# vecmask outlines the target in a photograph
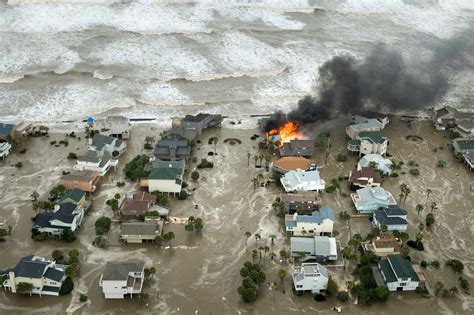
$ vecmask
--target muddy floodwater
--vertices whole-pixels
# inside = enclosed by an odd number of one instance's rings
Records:
[[[251,252],[256,246],[254,237],[246,239],[244,232],[259,233],[262,237],[257,246],[268,245],[274,253],[290,248],[280,219],[276,216],[270,205],[282,190],[275,185],[254,189],[251,179],[260,171],[266,178],[270,178],[270,173],[254,167],[253,155],[258,153],[257,143],[249,138],[257,131],[226,128],[206,131],[194,148],[194,156],[208,158],[214,162],[214,168],[201,171],[201,178],[196,182],[187,180],[193,193],[187,201],[172,200],[172,217],[198,216],[203,218],[205,230],[199,235],[186,233],[183,225],[166,224],[163,231],[173,231],[176,236],[169,249],[151,244],[135,245],[121,245],[117,242],[118,222],[114,224],[109,236],[110,245],[105,249],[99,249],[90,245],[95,236],[94,221],[102,215],[113,217],[112,211],[104,202],[116,193],[130,192],[136,189],[135,183],[127,182],[125,187],[117,188],[116,183],[124,178],[122,171],[124,164],[140,152],[152,154],[142,149],[146,134],[158,137],[160,130],[151,125],[134,126],[127,153],[121,157],[119,168],[103,179],[93,201],[93,206],[78,234],[78,239],[70,244],[57,241],[34,242],[30,237],[31,219],[34,215],[29,197],[34,190],[44,197],[60,178],[62,171],[72,167],[73,162],[66,159],[68,152],[79,152],[86,148],[86,139],[69,139],[69,146],[53,147],[49,141],[64,139],[64,133],[51,133],[49,138],[31,138],[21,145],[28,149],[23,155],[16,151],[0,163],[0,218],[6,220],[13,228],[11,237],[0,244],[0,270],[14,266],[21,257],[32,254],[50,256],[54,249],[68,250],[75,247],[80,251],[81,265],[80,275],[75,281],[75,289],[71,295],[63,297],[20,296],[0,290],[0,314],[276,314],[307,314],[332,312],[332,307],[341,306],[344,314],[474,314],[474,298],[460,293],[453,297],[423,298],[415,293],[393,293],[388,302],[365,307],[347,303],[343,305],[332,296],[325,302],[315,302],[310,293],[298,298],[292,293],[290,276],[281,285],[276,275],[278,268],[291,269],[289,265],[263,257],[262,262],[267,280],[257,301],[251,304],[244,304],[236,291],[241,281],[239,270],[244,262],[251,259]],[[441,269],[427,269],[426,274],[431,287],[439,279],[449,288],[457,284],[458,275],[443,265],[448,258],[460,259],[465,265],[464,275],[474,287],[474,172],[470,172],[463,164],[455,162],[447,146],[450,140],[443,134],[435,131],[430,122],[403,122],[396,119],[384,132],[390,139],[389,152],[395,160],[414,161],[419,164],[420,175],[416,177],[408,174],[409,166],[404,166],[398,178],[385,178],[382,185],[398,199],[400,182],[406,183],[412,191],[405,203],[408,213],[410,237],[414,237],[418,220],[414,205],[425,202],[427,188],[433,191],[428,202],[435,201],[439,208],[435,210],[436,224],[425,233],[425,252],[411,251],[412,261],[437,260],[442,263]],[[146,284],[145,291],[151,295],[147,305],[138,299],[105,300],[97,283],[107,260],[121,261],[134,258],[143,259],[149,267],[153,265],[157,271],[153,279]],[[347,162],[335,162],[336,153],[345,152],[345,126],[332,127],[330,154],[326,161],[325,152],[317,149],[314,157],[326,182],[341,175],[345,177],[358,161],[351,155]],[[345,210],[355,215],[346,181],[341,183],[341,192],[323,195],[323,200],[338,213]],[[343,288],[346,281],[353,280],[350,267],[329,267],[329,272]],[[350,232],[365,235],[371,230],[368,218],[351,218]],[[344,247],[349,239],[349,227],[337,217],[335,227],[340,233],[339,239]],[[206,141],[213,135],[218,136],[217,155],[208,157],[207,153],[215,148]],[[225,138],[239,138],[242,144],[223,143]],[[447,167],[442,169],[435,167],[437,160],[447,160]],[[406,135],[418,135],[424,140],[412,141],[406,140]],[[81,292],[90,297],[85,304],[78,301]],[[20,160],[24,166],[18,169],[12,166]],[[274,246],[269,240],[272,234],[277,235]],[[197,163],[190,163],[187,170],[193,170]],[[247,151],[252,155],[248,164]],[[420,215],[424,218],[428,209]]]

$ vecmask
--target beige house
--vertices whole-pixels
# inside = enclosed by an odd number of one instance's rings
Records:
[[[54,261],[47,260],[42,257],[31,255],[22,258],[14,268],[3,271],[0,275],[4,277],[3,287],[14,293],[25,293],[41,295],[49,295],[58,296],[62,284],[66,277],[64,269],[57,266]],[[20,292],[21,288],[24,284],[31,285],[31,291],[27,292]]]
[[[161,234],[160,232],[159,225],[154,221],[148,221],[144,222],[136,222],[122,223],[121,228],[120,239],[126,243],[140,243],[144,242],[154,241],[155,237]]]
[[[162,192],[167,193],[179,194],[181,191],[183,179],[185,164],[184,159],[177,161],[166,161],[156,160],[153,168],[148,178],[148,188],[149,192],[158,191]]]
[[[65,186],[66,190],[80,189],[80,190],[91,193],[95,191],[97,187],[97,184],[100,178],[98,172],[94,171],[75,171],[63,176],[61,180],[61,184]]]
[[[402,241],[396,238],[391,234],[386,234],[376,238],[372,241],[368,241],[362,244],[362,247],[365,252],[370,251],[374,252],[377,256],[381,257],[385,257],[391,254],[399,254],[401,250]]]
[[[332,235],[334,223],[335,219],[334,212],[330,207],[326,206],[318,210],[312,212],[311,215],[298,215],[297,211],[294,214],[285,216],[285,223],[286,231],[291,234],[295,236]]]

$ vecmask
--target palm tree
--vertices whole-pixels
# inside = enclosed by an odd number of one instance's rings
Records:
[[[271,243],[272,247],[274,245],[274,241],[276,237],[276,235],[272,235],[274,234],[270,235]]]
[[[426,191],[426,197],[425,204],[425,208],[427,208],[427,204],[429,197],[432,193],[432,190],[428,188]]]
[[[420,213],[421,213],[423,209],[423,205],[419,204],[417,204],[415,209],[416,209],[418,217],[419,220]]]
[[[267,246],[264,246],[264,252],[266,255],[269,251],[271,249]]]
[[[39,197],[39,193],[35,191],[30,195],[30,196],[33,202],[37,201]]]
[[[216,146],[218,142],[219,139],[216,137],[212,137],[209,139],[209,143],[215,144],[214,145],[214,154],[216,154]]]
[[[254,238],[255,236],[256,243],[256,247],[258,247],[258,240],[261,239],[261,235],[257,233],[255,233]]]
[[[301,233],[304,237],[307,233],[307,232],[304,228],[301,232]]]
[[[175,237],[175,234],[171,231],[169,232],[164,235],[163,236],[164,240],[168,242],[170,247],[172,247],[171,242]]]
[[[268,171],[269,167],[269,164],[272,158],[270,155],[265,155],[264,157],[266,164],[266,168]]]
[[[282,284],[283,284],[283,281],[284,279],[287,275],[287,271],[283,269],[279,269],[277,272],[278,277],[279,277]]]
[[[261,261],[262,257],[262,252],[264,249],[263,245],[262,247],[261,245],[259,248],[258,246],[259,256],[259,261]]]
[[[336,230],[333,230],[332,235],[332,237],[336,237],[340,235],[340,232]]]
[[[431,205],[431,213],[433,213],[433,210],[436,209],[437,209],[437,203],[436,202],[432,202]]]
[[[272,262],[273,260],[274,262],[274,258],[276,257],[276,254],[273,252],[272,251],[269,255],[269,256]]]
[[[252,251],[252,259],[254,263],[255,261],[258,256],[258,254],[256,249],[255,249],[253,250]]]
[[[286,250],[282,250],[278,253],[280,254],[280,259],[281,257],[282,261],[287,261],[289,257],[289,255],[287,251]]]
[[[248,239],[252,234],[250,232],[246,231],[244,234],[246,237],[246,244],[248,244]]]
[[[257,167],[258,156],[256,155],[254,155],[254,159],[255,167]]]
[[[388,231],[388,226],[384,224],[383,223],[380,227],[380,236],[381,236]]]
[[[251,155],[250,152],[247,152],[248,164],[249,167],[250,159]]]
[[[261,168],[262,166],[262,162],[264,158],[264,156],[263,155],[259,155],[258,159],[259,157],[259,164]]]

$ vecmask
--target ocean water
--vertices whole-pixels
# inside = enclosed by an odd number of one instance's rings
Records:
[[[275,110],[291,110],[303,95],[314,94],[318,86],[318,67],[335,55],[346,54],[362,58],[381,42],[401,52],[408,61],[431,57],[430,47],[471,28],[474,22],[474,0],[407,1],[348,0],[332,1],[301,0],[231,1],[218,0],[188,1],[43,1],[11,0],[0,3],[0,119],[22,119],[51,123],[87,117],[121,113],[133,118],[154,118],[166,125],[173,116],[204,111],[223,114],[242,121],[241,128],[254,124],[248,115],[269,113]],[[448,93],[432,105],[450,105],[462,108],[472,109],[474,75],[472,54],[471,65],[446,69],[450,86]]]

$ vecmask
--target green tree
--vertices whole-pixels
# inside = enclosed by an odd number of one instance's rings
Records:
[[[257,248],[258,246],[258,240],[261,239],[261,235],[257,233],[254,234],[256,245]]]
[[[131,180],[134,181],[138,180],[140,178],[148,177],[150,171],[146,169],[146,168],[149,163],[150,159],[147,155],[137,155],[137,156],[126,164],[123,171],[126,177]]]
[[[168,194],[157,191],[152,191],[154,192],[150,193],[156,196],[157,196],[157,204],[165,206],[168,206],[169,204],[169,196]]]
[[[339,291],[339,287],[338,285],[330,275],[329,277],[327,287],[327,291],[326,289],[327,294],[337,294]]]
[[[22,294],[30,294],[30,296],[33,289],[33,284],[24,282],[19,282],[16,287],[17,293]]]
[[[64,228],[62,235],[62,239],[67,242],[70,243],[76,240],[76,237],[74,233],[70,228],[66,228],[65,230]]]
[[[97,235],[93,242],[93,244],[94,246],[100,248],[104,248],[108,245],[108,241],[106,237],[102,235]]]
[[[54,250],[52,253],[52,258],[56,261],[62,260],[64,257],[63,252],[60,250]]]
[[[432,202],[431,205],[430,209],[431,207],[431,213],[433,213],[433,210],[437,209],[437,203],[436,202]]]
[[[274,244],[274,241],[276,237],[277,236],[273,234],[271,235],[270,236],[271,242],[271,246],[275,245]]]
[[[53,199],[61,198],[65,193],[66,190],[64,185],[60,184],[59,184],[53,188],[50,192],[50,197]]]
[[[439,292],[444,288],[444,284],[440,281],[436,281],[435,286],[435,293],[437,296]]]
[[[102,235],[107,233],[110,229],[111,225],[112,222],[110,218],[102,216],[96,220],[95,225],[96,234],[98,235]]]
[[[33,202],[38,200],[39,196],[39,193],[35,191],[32,193],[31,192],[30,198],[31,198]]]
[[[427,227],[428,226],[429,227],[435,223],[435,218],[433,214],[432,213],[428,213],[426,216],[425,222]]]
[[[420,213],[423,211],[424,206],[423,208],[423,205],[419,204],[417,204],[415,209],[416,209],[418,217],[419,220]]]
[[[287,271],[284,269],[279,269],[277,272],[278,277],[280,278],[280,282],[283,283],[284,279],[287,275]]]
[[[199,179],[200,175],[198,171],[193,171],[191,174],[191,176],[192,180],[197,181]]]
[[[464,269],[464,265],[460,260],[456,259],[449,259],[448,261],[447,259],[446,265],[452,268],[452,270],[458,273],[461,273]]]
[[[148,279],[152,279],[156,272],[156,268],[152,266],[153,267],[148,268],[145,268],[144,270],[145,278]]]
[[[171,247],[171,242],[174,238],[175,240],[175,236],[174,232],[171,231],[163,235],[163,240],[166,242],[168,242],[170,247]]]
[[[59,292],[59,295],[66,295],[70,293],[71,293],[74,288],[74,284],[73,280],[69,277],[68,277],[64,280]]]
[[[280,250],[279,254],[281,259],[281,260],[286,262],[289,258],[290,256],[288,252],[289,251],[284,250]]]

